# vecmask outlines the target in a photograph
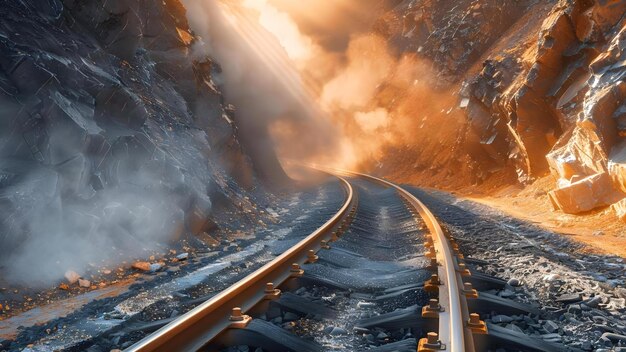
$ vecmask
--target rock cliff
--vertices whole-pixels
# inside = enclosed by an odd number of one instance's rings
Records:
[[[494,172],[502,173],[509,169],[518,182],[525,184],[549,174],[555,177],[555,190],[548,194],[555,208],[568,213],[579,213],[615,203],[624,197],[625,186],[626,114],[624,77],[626,73],[624,58],[626,47],[626,2],[617,0],[503,1],[404,1],[383,19],[379,27],[401,51],[413,51],[430,60],[446,85],[457,85],[458,103],[465,116],[463,143],[466,150],[479,150],[472,160],[480,177],[478,183],[486,181]]]
[[[184,232],[201,233],[211,226],[210,219],[214,198],[222,194],[227,199],[243,193],[257,182],[251,161],[238,140],[235,109],[226,103],[212,78],[220,67],[208,57],[194,55],[192,48],[195,38],[188,25],[184,8],[178,0],[158,2],[139,0],[88,1],[84,0],[25,0],[4,2],[0,7],[0,173],[0,240],[2,265],[10,262],[27,265],[35,258],[41,267],[28,270],[48,275],[117,255],[124,248],[148,248],[154,243],[175,239]]]

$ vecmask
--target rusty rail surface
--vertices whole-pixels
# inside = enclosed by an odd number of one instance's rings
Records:
[[[442,308],[438,315],[439,322],[437,339],[434,345],[439,344],[439,348],[433,348],[447,351],[462,352],[475,352],[472,332],[469,328],[467,323],[470,318],[465,295],[462,290],[464,286],[461,273],[462,272],[459,259],[455,256],[451,244],[432,212],[418,199],[404,188],[380,178],[364,174],[341,170],[334,170],[344,175],[351,175],[370,180],[380,184],[394,189],[412,206],[416,209],[430,231],[436,252],[437,269],[440,282],[438,293],[439,297],[439,304]]]
[[[318,252],[322,245],[321,240],[329,240],[333,232],[340,227],[344,219],[348,218],[355,209],[356,205],[356,196],[351,185],[344,178],[338,177],[346,191],[346,200],[338,212],[329,220],[314,232],[285,252],[254,272],[202,304],[125,350],[131,352],[166,351],[197,351],[216,338],[219,334],[241,321],[245,316],[232,320],[231,315],[235,307],[241,308],[244,313],[265,299],[267,294],[267,282],[278,286],[293,276],[294,264],[301,264],[305,262],[310,251]]]

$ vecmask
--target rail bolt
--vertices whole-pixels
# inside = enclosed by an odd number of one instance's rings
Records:
[[[281,294],[281,290],[275,288],[273,282],[272,284],[271,282],[266,284],[266,287],[264,291],[265,295],[264,298],[267,300],[274,300],[279,298]]]
[[[424,290],[429,293],[433,294],[438,292],[438,286],[442,284],[441,283],[437,274],[433,274],[429,280],[424,285]]]
[[[251,322],[252,318],[248,315],[244,315],[239,307],[236,307],[232,309],[231,315],[229,319],[231,323],[230,322],[229,328],[234,328],[239,329],[244,328]]]
[[[463,292],[467,299],[468,298],[478,298],[478,291],[475,289],[473,287],[471,283],[464,283]]]
[[[418,352],[430,352],[444,350],[446,346],[442,344],[438,337],[438,334],[434,332],[429,332],[426,338],[420,339],[418,346]]]
[[[303,271],[298,263],[293,263],[290,270],[290,276],[293,277],[299,277],[303,276],[304,273],[304,269]]]
[[[307,263],[315,263],[319,258],[313,250],[309,250],[307,253]]]
[[[458,263],[458,268],[457,270],[462,276],[467,277],[471,276],[471,273],[468,268],[467,268],[465,263]]]
[[[480,320],[480,318],[479,314],[475,313],[471,313],[468,322],[468,326],[473,333],[480,334],[487,334],[487,327],[484,321]]]
[[[423,307],[422,310],[422,318],[438,318],[440,312],[444,311],[443,310],[443,309],[440,305],[438,300],[436,299],[429,299],[429,304]]]
[[[323,240],[319,243],[321,243],[321,248],[324,249],[331,249],[330,244],[329,246],[328,242],[329,241]]]

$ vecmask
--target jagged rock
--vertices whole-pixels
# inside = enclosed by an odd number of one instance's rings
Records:
[[[132,264],[132,268],[146,272],[151,271],[152,268],[150,263],[146,262],[139,261]]]
[[[535,176],[540,176],[548,170],[548,165],[545,156],[556,143],[560,128],[557,120],[552,112],[552,108],[546,103],[544,99],[531,88],[524,87],[517,92],[513,98],[515,102],[515,119],[512,124],[513,129],[512,131],[516,136],[516,140],[526,159],[526,173]]]
[[[595,135],[586,129],[575,128],[570,134],[565,134],[555,146],[551,152],[545,155],[552,172],[558,179],[570,180],[574,175],[587,176],[602,172],[606,170],[604,166],[608,159],[606,152],[594,139]]]
[[[237,136],[233,109],[228,109],[219,90],[212,80],[215,70],[209,59],[191,54],[191,46],[195,40],[187,22],[184,6],[177,0],[149,4],[136,0],[113,0],[102,3],[73,0],[33,0],[3,3],[0,7],[0,118],[0,209],[4,215],[0,221],[0,242],[10,252],[28,240],[41,241],[27,248],[43,248],[51,235],[63,234],[54,239],[61,249],[49,256],[35,253],[45,270],[30,269],[31,273],[65,270],[65,257],[73,256],[73,246],[100,244],[91,256],[76,259],[73,267],[108,256],[113,257],[143,247],[138,244],[175,240],[186,230],[207,231],[216,225],[211,220],[212,194],[241,191],[238,181],[245,179],[247,186],[256,183],[251,161],[244,153]],[[0,267],[7,261],[25,267],[19,263],[26,255],[9,254],[0,258]],[[49,223],[63,225],[50,230]]]
[[[611,208],[614,212],[618,219],[622,220],[622,221],[626,222],[626,198],[625,198],[611,205]]]
[[[618,192],[615,191],[608,173],[605,172],[590,176],[582,180],[549,192],[550,199],[555,208],[561,210],[566,213],[575,214],[592,210],[598,207],[610,205],[623,196]]]
[[[159,263],[152,263],[154,264],[150,264],[150,269],[149,271],[153,273],[161,270],[164,266],[163,264]]]
[[[594,30],[600,33],[605,33],[611,29],[623,16],[624,12],[626,12],[626,3],[620,0],[603,0],[598,2],[592,7],[590,16],[593,22]]]
[[[71,284],[78,282],[81,277],[79,274],[72,270],[67,270],[69,271],[66,271],[65,275],[64,275],[67,281]]]

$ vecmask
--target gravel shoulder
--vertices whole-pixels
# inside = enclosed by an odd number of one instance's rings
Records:
[[[272,200],[253,199],[255,206],[250,212],[240,213],[246,216],[245,221],[228,212],[221,214],[229,220],[228,227],[210,234],[214,242],[209,244],[198,239],[196,243],[188,245],[187,252],[165,253],[163,257],[158,257],[153,261],[162,263],[157,269],[146,272],[131,268],[123,269],[127,281],[120,280],[103,288],[67,291],[56,288],[34,294],[50,298],[19,314],[15,314],[0,321],[0,351],[106,351],[117,348],[123,349],[173,318],[184,313],[264,264],[280,252],[280,248],[272,248],[272,244],[283,240],[294,241],[308,235],[332,216],[344,201],[344,193],[337,179],[328,179],[324,183],[278,197]],[[6,290],[0,293],[0,301],[8,295]],[[269,214],[275,221],[266,221]],[[111,293],[111,287],[117,287]]]
[[[474,265],[479,271],[509,280],[507,296],[517,301],[533,305],[541,309],[550,318],[531,322],[521,320],[520,328],[527,334],[541,336],[551,333],[554,338],[570,346],[588,350],[608,350],[620,344],[614,335],[626,335],[626,293],[625,282],[626,264],[623,258],[616,255],[593,254],[585,250],[585,245],[533,223],[515,218],[489,206],[438,191],[408,188],[429,207],[457,240],[463,252],[473,259],[480,259]],[[496,319],[501,325],[516,324],[515,319],[504,321]]]

